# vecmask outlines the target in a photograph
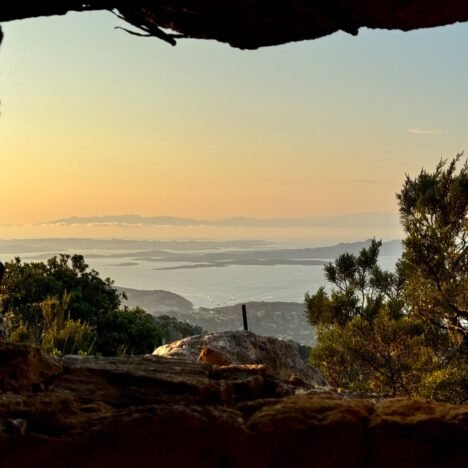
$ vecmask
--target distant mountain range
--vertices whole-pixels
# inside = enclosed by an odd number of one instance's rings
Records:
[[[399,222],[397,213],[356,213],[351,214],[328,216],[318,216],[295,218],[263,218],[237,217],[218,219],[201,219],[166,216],[147,217],[133,214],[123,215],[96,216],[82,217],[75,216],[48,221],[42,224],[87,225],[105,224],[128,225],[165,226],[207,226],[230,227],[272,227],[277,228],[300,227],[370,227],[397,227]]]

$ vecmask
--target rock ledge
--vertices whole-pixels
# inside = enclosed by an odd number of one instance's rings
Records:
[[[315,388],[306,384],[298,387],[276,375],[260,364],[219,366],[204,362],[191,362],[186,359],[146,356],[120,358],[66,357],[59,362],[48,358],[37,349],[0,342],[0,376],[9,375],[8,379],[0,379],[0,467],[73,467],[182,466],[190,468],[239,467],[386,467],[466,467],[468,458],[468,406],[454,406],[409,399],[354,399],[327,388]],[[18,370],[14,377],[10,370],[13,366]]]

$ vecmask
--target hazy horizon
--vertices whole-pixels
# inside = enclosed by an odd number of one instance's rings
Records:
[[[144,217],[137,215],[116,215],[110,216],[72,217],[33,224],[13,225],[0,225],[0,239],[44,238],[57,237],[64,238],[87,237],[91,238],[168,239],[191,239],[198,238],[220,240],[256,239],[294,246],[324,246],[342,242],[360,241],[373,237],[381,238],[388,241],[402,237],[402,231],[398,221],[398,215],[393,213],[358,213],[345,215],[297,218],[257,218],[243,217],[199,220],[193,218],[163,217]]]
[[[365,212],[363,213],[352,213],[333,215],[298,217],[252,217],[241,215],[232,217],[212,218],[199,219],[167,215],[144,216],[137,214],[125,214],[93,216],[71,216],[59,219],[44,221],[36,224],[48,225],[53,224],[129,224],[164,225],[209,225],[242,226],[247,227],[254,226],[277,227],[308,226],[315,226],[344,225],[358,221],[367,225],[382,223],[387,224],[390,220],[393,221],[399,216],[395,213],[387,213]]]

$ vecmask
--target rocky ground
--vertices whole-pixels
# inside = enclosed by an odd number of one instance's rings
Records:
[[[88,357],[66,357],[60,360],[49,358],[33,347],[0,342],[0,466],[5,467],[204,467],[406,467],[466,467],[468,459],[468,406],[454,406],[410,399],[363,398],[312,385],[299,376],[286,379],[264,364],[215,364],[211,363],[209,342],[200,347],[199,359],[153,356],[110,358]]]

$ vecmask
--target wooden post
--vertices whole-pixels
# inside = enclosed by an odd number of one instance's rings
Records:
[[[243,322],[244,331],[248,331],[248,325],[247,318],[246,305],[244,304],[242,304],[242,308]]]

